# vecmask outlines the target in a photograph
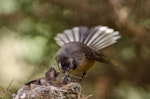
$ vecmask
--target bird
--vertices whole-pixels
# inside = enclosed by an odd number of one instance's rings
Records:
[[[29,81],[24,84],[25,85],[32,87],[32,85],[39,85],[43,86],[43,85],[47,86],[51,84],[51,85],[55,85],[54,84],[56,85],[56,82],[58,83],[58,81],[56,81],[56,80],[57,76],[58,78],[59,72],[56,71],[54,67],[52,67],[45,73],[45,77],[42,77],[32,80]],[[32,88],[31,87],[31,89],[32,89]]]
[[[72,27],[74,28],[64,30],[62,33],[59,33],[53,38],[60,47],[56,54],[56,61],[58,65],[59,70],[63,73],[68,73],[73,75],[76,74],[82,74],[81,81],[93,66],[94,66],[95,62],[96,61],[108,64],[112,64],[114,63],[111,59],[107,57],[98,50],[100,50],[113,44],[117,42],[117,40],[121,38],[118,31],[116,31],[113,29],[106,26],[98,25],[100,26],[94,26],[90,28],[89,28],[85,26]]]

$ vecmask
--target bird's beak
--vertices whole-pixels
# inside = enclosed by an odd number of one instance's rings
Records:
[[[60,62],[59,62],[58,66],[61,71],[62,71],[62,66]]]
[[[58,66],[60,71],[64,73],[65,73],[65,72],[62,67],[61,63],[59,61]]]

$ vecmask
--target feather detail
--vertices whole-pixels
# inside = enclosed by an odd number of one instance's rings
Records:
[[[113,44],[117,42],[117,40],[122,36],[120,36],[118,31],[114,31],[114,30],[105,26],[100,26],[92,27],[91,29],[87,29],[89,28],[82,26],[84,27],[75,27],[71,29],[64,30],[63,33],[57,34],[55,38],[53,38],[57,41],[56,42],[59,46],[63,46],[65,44],[71,42],[80,42],[90,47],[95,50],[99,50]]]

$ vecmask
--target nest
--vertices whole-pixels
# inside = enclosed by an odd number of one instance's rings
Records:
[[[84,98],[84,94],[83,96],[81,93],[82,88],[81,88],[80,84],[76,83],[72,83],[72,82],[64,86],[60,87],[56,87],[51,85],[47,86],[39,86],[41,85],[34,86],[36,87],[30,90],[29,91],[28,86],[24,86],[18,90],[17,94],[13,96],[15,97],[12,99],[34,99],[32,98],[37,99],[80,99]]]
[[[13,95],[13,99],[86,99],[89,97],[85,97],[82,93],[82,88],[80,84],[78,83],[72,82],[70,78],[71,77],[67,75],[67,76],[61,78],[63,79],[59,80],[55,79],[57,78],[58,74],[54,68],[51,68],[47,73],[46,71],[45,77],[40,78],[35,80],[32,80],[26,83],[25,84],[23,87],[18,90],[17,94],[15,94]]]

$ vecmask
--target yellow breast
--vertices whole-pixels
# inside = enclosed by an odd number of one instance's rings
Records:
[[[94,60],[84,59],[85,60],[81,60],[79,64],[75,70],[71,70],[70,73],[73,74],[80,74],[78,73],[88,72],[94,65],[95,61]]]

